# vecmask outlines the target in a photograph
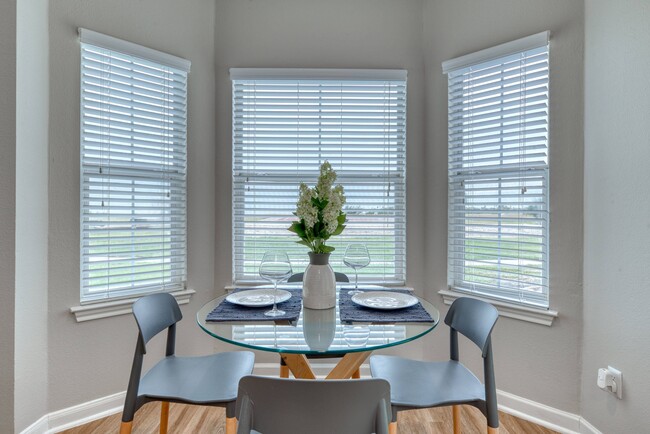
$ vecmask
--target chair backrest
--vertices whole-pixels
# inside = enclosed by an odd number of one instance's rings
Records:
[[[381,379],[345,380],[301,380],[246,376],[240,380],[237,402],[238,434],[247,434],[254,430],[266,434],[333,434],[367,434],[372,433],[387,434],[391,415],[389,382]]]
[[[298,282],[302,282],[304,277],[304,273],[302,272],[291,275],[287,281],[289,283]],[[343,283],[347,283],[350,281],[348,276],[346,274],[338,272],[335,272],[335,281],[338,282]]]
[[[445,318],[445,323],[452,329],[462,334],[476,344],[481,350],[483,357],[486,357],[492,330],[498,318],[498,312],[495,307],[485,302],[475,299],[462,297],[455,300],[452,304]]]
[[[182,314],[178,305],[174,297],[167,293],[158,293],[142,297],[133,304],[132,310],[140,331],[144,345],[156,335],[182,319]]]

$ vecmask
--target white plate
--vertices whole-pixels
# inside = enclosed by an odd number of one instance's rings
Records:
[[[227,301],[234,304],[251,307],[261,307],[273,305],[274,295],[274,289],[255,289],[251,290],[239,291],[231,294],[226,297]],[[285,290],[277,289],[276,303],[281,303],[291,298],[291,293]]]
[[[401,309],[416,305],[418,301],[417,297],[402,293],[383,291],[370,291],[368,292],[354,294],[351,299],[356,304],[366,307],[383,310],[392,310]]]

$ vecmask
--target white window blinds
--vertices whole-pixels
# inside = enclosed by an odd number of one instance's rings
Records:
[[[548,308],[548,241],[549,223],[548,200],[548,86],[549,80],[548,57],[548,31],[527,38],[443,63],[443,69],[448,75],[449,212],[448,219],[448,280],[451,288]]]
[[[351,273],[341,264],[345,248],[350,241],[367,243],[371,258],[371,265],[359,271],[361,281],[402,284],[405,279],[405,164],[406,142],[406,71],[232,69],[233,90],[233,274],[235,283],[259,281],[258,267],[265,250],[276,248],[288,251],[295,272],[303,271],[308,262],[307,249],[297,244],[298,238],[287,230],[293,220],[300,181],[315,185],[321,163],[327,159],[339,175],[337,182],[344,186],[347,199],[345,209],[349,222],[342,235],[333,237],[327,242],[336,248],[329,261],[336,270]]]
[[[183,288],[186,280],[186,159],[187,81],[189,62],[175,57],[90,31],[81,28],[81,222],[81,301],[90,301],[164,290],[169,291]]]

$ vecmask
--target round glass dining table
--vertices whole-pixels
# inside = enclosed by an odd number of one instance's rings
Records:
[[[308,359],[319,358],[341,358],[326,378],[331,379],[356,378],[359,376],[359,368],[374,350],[396,346],[415,340],[432,331],[439,323],[439,312],[431,303],[418,297],[419,302],[432,318],[433,322],[399,322],[378,324],[363,322],[344,323],[340,320],[338,299],[339,289],[337,289],[337,303],[333,309],[315,310],[302,307],[298,320],[290,322],[286,320],[250,321],[216,322],[206,321],[208,314],[226,299],[227,294],[210,301],[199,310],[196,317],[198,325],[208,334],[230,344],[255,350],[279,353],[281,360],[280,377],[287,377],[290,370],[296,378],[316,378]],[[291,284],[284,287],[291,288]]]

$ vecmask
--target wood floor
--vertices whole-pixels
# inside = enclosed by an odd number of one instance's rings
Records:
[[[169,426],[169,433],[206,433],[223,434],[225,425],[225,409],[211,407],[191,406],[172,403],[170,407]],[[453,433],[452,424],[451,407],[402,412],[398,416],[398,434],[422,434]],[[133,425],[133,434],[152,434],[158,432],[160,408],[160,403],[149,403],[142,407],[136,414]],[[551,434],[555,432],[540,426],[500,412],[500,427],[499,434],[513,434],[517,433],[534,434]],[[119,429],[121,414],[116,414],[63,432],[69,434],[92,434],[117,433]],[[476,409],[468,406],[462,406],[462,434],[485,433],[486,429],[485,417]]]

